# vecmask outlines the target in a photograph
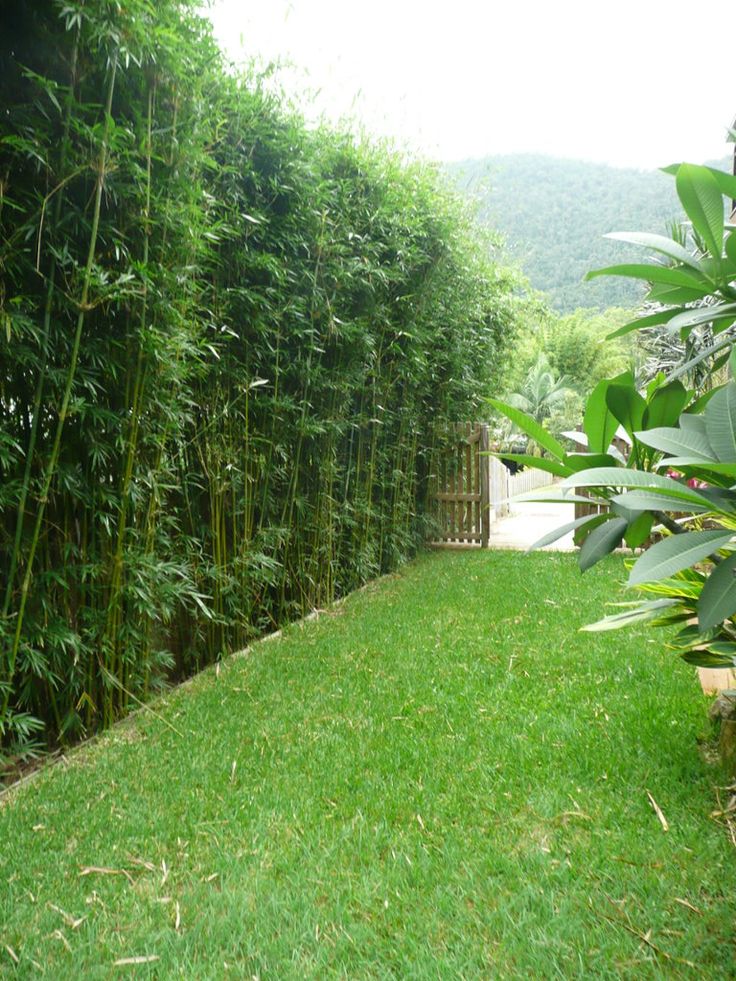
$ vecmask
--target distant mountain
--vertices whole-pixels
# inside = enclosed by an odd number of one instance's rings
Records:
[[[609,231],[645,231],[666,233],[670,222],[682,215],[672,177],[661,172],[617,168],[600,164],[525,154],[497,156],[450,165],[450,171],[460,187],[477,201],[479,218],[505,235],[510,256],[518,261],[534,287],[546,293],[553,307],[565,313],[579,307],[605,309],[612,306],[636,307],[645,290],[627,279],[606,277],[583,283],[586,271],[622,261],[644,261],[647,252],[602,238]],[[730,170],[728,159],[709,164]]]

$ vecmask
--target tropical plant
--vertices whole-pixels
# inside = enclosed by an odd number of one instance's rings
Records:
[[[588,400],[584,426],[592,456],[585,462],[548,439],[545,448],[550,455],[542,467],[562,477],[561,497],[572,501],[583,488],[605,511],[581,519],[537,543],[544,544],[573,527],[582,528],[581,567],[587,569],[623,541],[646,548],[631,566],[628,582],[657,597],[632,604],[586,629],[609,629],[636,622],[677,623],[683,626],[672,645],[688,660],[699,665],[727,667],[736,666],[736,382],[732,380],[699,396],[685,389],[679,379],[708,358],[716,371],[729,360],[733,375],[736,359],[732,351],[736,326],[736,231],[724,218],[724,198],[736,198],[736,177],[710,168],[686,164],[670,169],[675,176],[678,195],[690,223],[691,249],[673,238],[642,233],[620,233],[613,237],[654,250],[658,258],[653,262],[609,267],[588,275],[632,276],[649,284],[648,298],[659,307],[617,329],[612,337],[643,328],[664,326],[684,340],[705,324],[713,338],[666,378],[659,374],[644,393],[637,392],[631,377],[601,383]],[[504,404],[494,405],[530,433],[539,435],[537,422]],[[626,458],[615,453],[611,441],[617,432],[625,434],[631,446]],[[654,526],[662,537],[647,544]]]
[[[538,294],[528,293],[519,302],[519,330],[514,345],[514,358],[507,367],[500,396],[502,400],[528,412],[539,421],[544,419],[546,428],[557,436],[578,426],[582,417],[585,399],[600,380],[630,368],[638,371],[638,348],[629,337],[606,342],[606,333],[631,319],[631,312],[613,309],[602,315],[590,310],[578,310],[568,315],[555,314]],[[547,371],[555,381],[552,400],[535,396],[541,379]],[[499,398],[499,391],[488,393]]]
[[[508,398],[509,404],[523,411],[537,422],[541,424],[563,404],[570,391],[566,376],[558,377],[550,367],[546,356],[541,351],[531,367],[520,391],[511,394]]]

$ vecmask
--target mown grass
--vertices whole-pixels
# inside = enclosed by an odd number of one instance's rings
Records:
[[[350,598],[342,607],[205,673],[155,706],[161,720],[144,711],[7,796],[0,811],[0,958],[5,970],[22,976],[238,978],[733,977],[736,910],[732,846],[709,816],[719,773],[702,761],[695,738],[704,731],[705,705],[692,670],[662,650],[656,633],[581,635],[575,627],[598,616],[623,568],[615,557],[580,578],[573,555],[498,553],[432,554]],[[650,791],[671,825],[665,834],[647,799]],[[127,966],[114,961],[135,956],[159,959]]]

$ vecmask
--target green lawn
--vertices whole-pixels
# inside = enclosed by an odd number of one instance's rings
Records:
[[[161,719],[144,711],[4,798],[0,816],[0,973],[58,978],[158,977],[205,978],[736,978],[736,854],[723,829],[710,819],[719,772],[703,763],[696,740],[705,730],[706,706],[692,669],[661,649],[662,635],[652,631],[589,635],[576,627],[598,617],[623,566],[613,557],[581,578],[571,554],[459,553],[432,554],[352,597],[341,607],[204,674],[155,705]],[[646,796],[649,790],[671,826],[665,834]],[[145,963],[114,965],[126,958],[158,958]]]

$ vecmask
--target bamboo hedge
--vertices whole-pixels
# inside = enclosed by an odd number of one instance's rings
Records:
[[[416,549],[428,530],[425,503],[433,450],[447,421],[470,417],[502,360],[514,324],[513,276],[494,264],[461,207],[433,171],[339,131],[309,128],[256,74],[247,79],[227,67],[196,7],[176,0],[50,0],[14,6],[0,14],[0,562],[4,574],[0,596],[0,750],[7,755],[76,738],[112,721],[159,689],[286,620],[325,604],[402,561]]]

